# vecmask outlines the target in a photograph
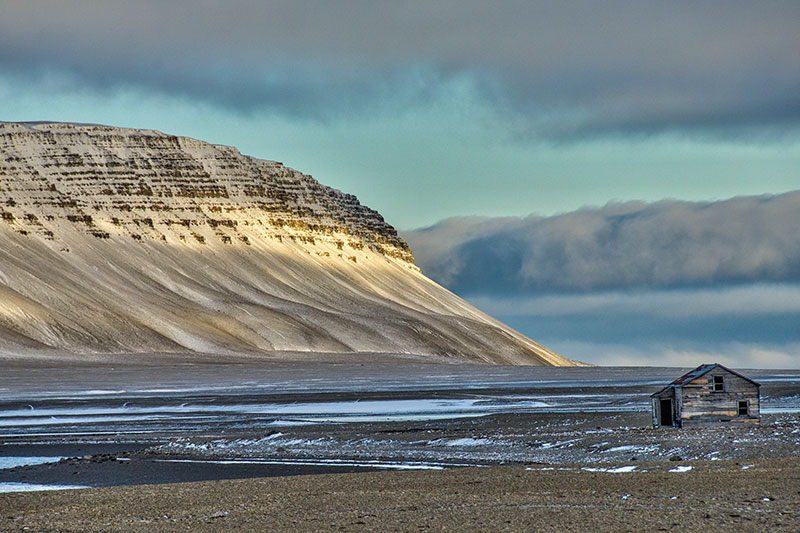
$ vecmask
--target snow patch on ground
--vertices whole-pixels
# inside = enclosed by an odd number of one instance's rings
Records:
[[[604,453],[635,452],[642,453],[648,453],[656,451],[659,447],[656,445],[622,445],[616,446],[601,451]]]
[[[7,469],[30,465],[34,465],[58,462],[63,457],[57,456],[12,456],[10,457],[0,457],[0,469]]]
[[[354,461],[333,459],[323,460],[306,460],[268,459],[246,460],[237,459],[229,460],[207,460],[185,459],[166,459],[158,462],[189,463],[218,464],[225,465],[254,464],[294,465],[313,466],[357,467],[400,470],[442,470],[446,467],[459,466],[482,466],[475,464],[441,464],[414,462],[390,462],[374,460],[370,461]]]
[[[491,439],[479,438],[473,438],[469,437],[467,438],[463,438],[452,440],[444,444],[447,446],[473,446],[488,445],[492,443]]]
[[[47,491],[56,490],[70,490],[88,488],[87,486],[73,485],[53,485],[33,484],[9,482],[0,482],[0,493],[21,492]]]
[[[628,473],[636,471],[637,467],[634,465],[628,465],[622,466],[609,468],[595,467],[583,467],[582,470],[590,472],[620,473]]]

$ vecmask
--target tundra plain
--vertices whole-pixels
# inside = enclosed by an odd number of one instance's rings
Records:
[[[757,428],[651,429],[648,395],[684,371],[676,368],[520,367],[438,364],[361,356],[330,361],[210,364],[185,361],[171,365],[12,366],[2,378],[2,459],[20,458],[16,466],[0,470],[0,483],[17,491],[0,494],[0,525],[7,530],[165,530],[286,529],[399,530],[440,529],[491,530],[625,530],[640,522],[643,530],[716,526],[747,531],[797,528],[800,433],[800,371],[751,370],[747,374],[762,383],[763,423]],[[92,487],[83,489],[27,492],[12,484]],[[22,466],[26,456],[53,461]]]

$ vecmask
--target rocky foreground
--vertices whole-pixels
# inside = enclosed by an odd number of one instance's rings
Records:
[[[76,359],[103,354],[130,356],[145,353],[262,357],[291,352],[412,354],[457,361],[543,365],[574,364],[488,316],[419,273],[408,246],[377,212],[360,204],[356,197],[330,188],[280,163],[244,156],[235,149],[153,131],[56,123],[0,123],[0,358]]]
[[[52,462],[22,462],[0,471],[0,485],[23,491],[34,485],[107,487],[57,492],[0,494],[0,531],[69,531],[364,531],[464,530],[469,531],[656,531],[661,530],[796,531],[800,523],[800,419],[797,393],[798,371],[751,371],[747,374],[764,382],[761,425],[748,427],[652,428],[648,396],[679,369],[505,367],[470,365],[317,363],[305,366],[185,365],[172,368],[109,367],[8,369],[0,377],[2,422],[7,436],[0,458],[50,457]]]
[[[423,471],[380,472],[204,482],[154,486],[120,487],[61,492],[0,494],[0,527],[5,531],[315,531],[327,530],[346,531],[670,531],[797,531],[800,526],[800,459],[757,460],[746,464],[732,461],[698,462],[688,469],[673,465],[644,465],[639,472],[590,471],[579,467],[559,468],[523,466]]]

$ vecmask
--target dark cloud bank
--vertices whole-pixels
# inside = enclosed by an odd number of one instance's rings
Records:
[[[583,209],[557,216],[517,218],[459,218],[445,220],[432,227],[404,233],[423,272],[494,316],[568,357],[597,364],[669,365],[690,366],[715,360],[740,368],[767,367],[797,368],[800,364],[800,254],[800,191],[775,196],[741,197],[715,202],[664,201],[656,203],[623,203]]]
[[[424,273],[461,295],[570,293],[603,290],[713,286],[761,282],[800,282],[800,236],[797,229],[800,216],[800,191],[775,196],[741,197],[715,202],[664,201],[650,204],[633,202],[609,204],[601,208],[588,208],[552,217],[502,218],[458,218],[445,220],[432,227],[404,233]]]
[[[442,0],[429,2],[376,2],[363,0],[274,2],[257,0],[209,1],[32,0],[5,3],[0,10],[0,72],[36,80],[42,88],[53,73],[64,77],[52,85],[55,91],[70,87],[103,91],[129,87],[202,100],[242,111],[265,110],[313,119],[373,112],[386,103],[399,107],[423,103],[453,79],[470,79],[477,94],[515,125],[514,132],[553,139],[580,138],[610,133],[635,134],[668,131],[702,131],[729,135],[796,128],[800,122],[800,3],[780,1],[698,1],[646,2],[638,0],[527,1]]]

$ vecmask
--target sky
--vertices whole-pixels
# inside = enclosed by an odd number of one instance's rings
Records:
[[[425,229],[404,233],[424,272],[477,306],[561,354],[596,364],[694,366],[704,361],[725,363],[735,368],[800,368],[800,239],[797,232],[800,209],[800,190],[778,195],[740,196],[729,200],[709,202],[676,201],[610,203],[600,208],[586,208],[552,216],[451,218]]]
[[[689,0],[449,1],[420,2],[207,0],[71,1],[7,0],[0,5],[0,120],[84,122],[153,129],[234,146],[247,155],[280,161],[350,194],[378,211],[407,237],[424,272],[474,303],[564,355],[594,363],[692,365],[712,360],[734,365],[800,367],[799,313],[786,299],[798,290],[797,240],[791,230],[800,217],[793,191],[800,187],[800,3],[792,1]]]

